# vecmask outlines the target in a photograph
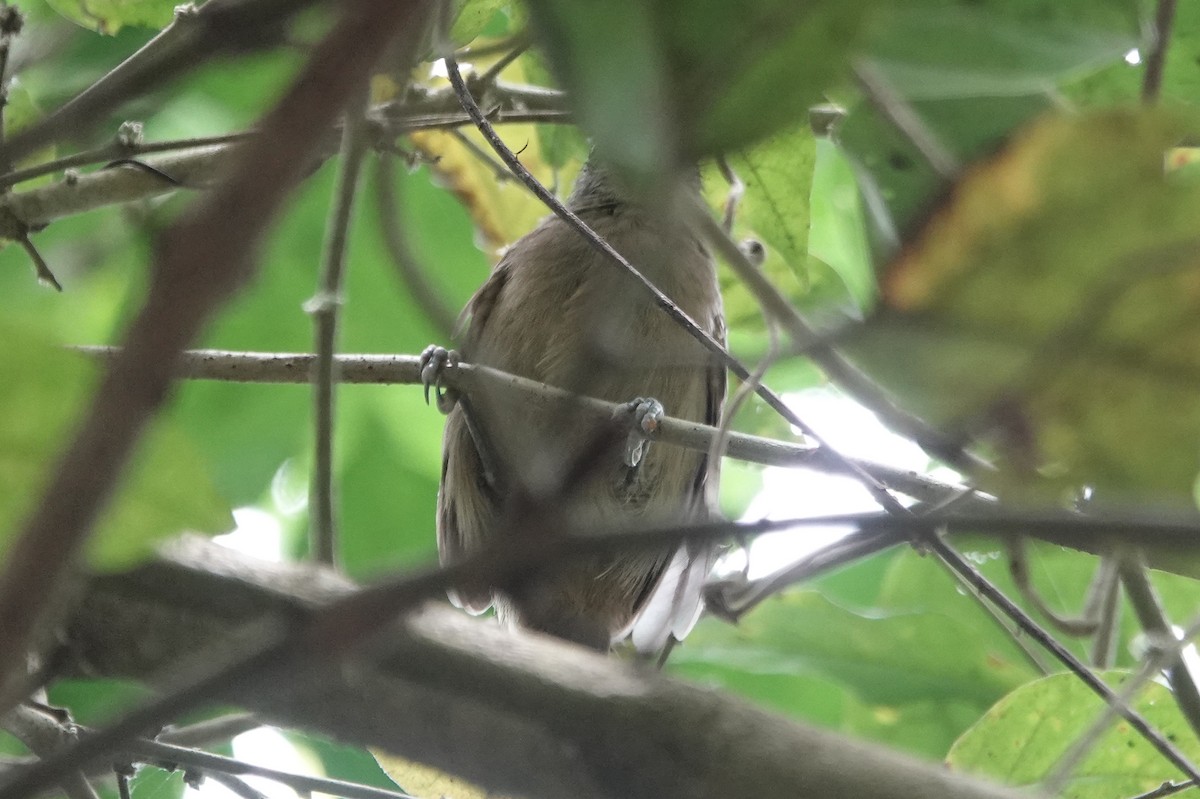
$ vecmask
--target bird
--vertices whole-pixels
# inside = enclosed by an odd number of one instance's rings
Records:
[[[557,412],[475,392],[451,402],[444,430],[442,471],[437,503],[437,539],[441,564],[454,564],[498,542],[517,544],[531,533],[501,520],[518,495],[556,487],[554,526],[579,530],[660,526],[713,518],[719,468],[706,454],[663,443],[648,444],[637,431],[652,428],[663,413],[712,426],[719,422],[726,386],[725,367],[657,305],[650,292],[558,216],[550,216],[508,248],[460,316],[457,352],[431,346],[422,357],[436,375],[447,362],[459,359],[619,404],[633,429],[624,453],[600,452],[600,462],[586,465],[576,486],[556,486],[598,434],[597,426],[569,409]],[[453,603],[477,615],[494,606],[501,621],[605,652],[628,636],[640,652],[653,652],[686,635],[701,613],[703,582],[716,557],[715,546],[691,542],[654,550],[629,550],[577,559],[547,568],[513,586],[451,592]],[[678,209],[699,195],[699,170],[686,174],[679,190],[651,201],[629,191],[616,174],[593,154],[582,168],[565,204],[702,328],[723,344],[725,325],[714,257]]]

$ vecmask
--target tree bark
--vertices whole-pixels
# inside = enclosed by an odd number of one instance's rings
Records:
[[[540,636],[503,630],[489,620],[472,619],[446,607],[432,604],[389,627],[370,646],[332,662],[318,653],[286,674],[248,686],[231,685],[212,700],[239,704],[278,724],[323,733],[353,744],[377,747],[461,775],[496,792],[557,799],[566,796],[605,799],[860,797],[1001,799],[1019,794],[887,750],[787,720],[720,693],[663,676],[639,665],[602,657]],[[132,678],[169,690],[171,667],[214,658],[251,624],[273,617],[293,617],[354,589],[348,582],[316,567],[253,562],[202,539],[186,539],[157,561],[128,574],[96,577],[67,634],[75,666],[82,674]]]

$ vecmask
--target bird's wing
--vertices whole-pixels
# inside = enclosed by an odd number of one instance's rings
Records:
[[[664,569],[658,582],[631,629],[631,638],[636,650],[645,653],[661,651],[672,637],[680,642],[692,630],[703,609],[703,589],[708,576],[720,552],[719,547],[712,541],[688,541],[678,547]],[[694,519],[705,520],[717,512],[717,491],[720,461],[701,458],[693,484]],[[719,426],[725,396],[727,380],[725,366],[715,360],[708,368],[705,422],[711,426]],[[723,315],[717,312],[711,332],[714,338],[724,345],[726,332]]]
[[[458,562],[483,546],[487,532],[495,523],[499,510],[499,499],[493,486],[488,484],[477,446],[467,422],[465,406],[461,401],[448,415],[444,432],[441,480],[437,502],[437,537],[440,563],[447,564]],[[507,260],[502,260],[465,308],[460,323],[464,357],[469,362],[477,344],[484,335],[490,315],[509,280],[511,269]],[[492,603],[491,590],[477,589],[473,591],[452,591],[449,596],[455,604],[473,613],[484,612]]]

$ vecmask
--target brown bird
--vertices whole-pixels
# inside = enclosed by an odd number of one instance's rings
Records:
[[[557,217],[550,217],[512,246],[464,310],[461,359],[625,405],[634,424],[651,423],[660,413],[717,425],[725,393],[725,373],[706,350],[665,313],[642,286]],[[604,651],[631,632],[638,648],[649,652],[687,633],[700,612],[702,585],[715,555],[713,546],[685,544],[674,550],[626,552],[577,560],[542,572],[506,592],[480,591],[451,595],[456,604],[478,614],[494,604],[501,619]],[[448,565],[484,547],[502,529],[512,538],[522,534],[498,523],[516,485],[534,493],[555,485],[598,433],[597,426],[570,412],[554,412],[475,392],[451,409],[445,426],[437,531],[441,562]],[[714,263],[707,249],[669,204],[655,209],[631,200],[612,175],[591,158],[581,173],[566,204],[703,328],[723,342],[724,322]],[[634,437],[625,455],[583,470],[582,484],[565,487],[556,516],[571,528],[597,529],[670,524],[709,517],[715,497],[717,469],[704,454],[665,444],[648,445]],[[432,347],[425,354],[437,372],[448,352]],[[699,181],[693,178],[683,192],[695,196]]]

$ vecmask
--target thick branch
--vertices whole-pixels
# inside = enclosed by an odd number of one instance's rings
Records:
[[[384,645],[331,669],[239,696],[234,690],[222,699],[238,702],[279,723],[318,731],[350,742],[380,747],[467,777],[495,791],[538,797],[648,798],[754,796],[759,799],[813,795],[828,797],[1010,797],[1014,794],[881,749],[792,723],[730,698],[544,638],[509,632],[440,607],[430,607],[396,628]],[[71,627],[70,639],[86,668],[100,674],[150,680],[172,662],[194,657],[241,623],[266,614],[292,611],[345,594],[349,588],[327,573],[313,569],[251,563],[206,542],[192,542],[167,559],[130,575],[99,578]]]

